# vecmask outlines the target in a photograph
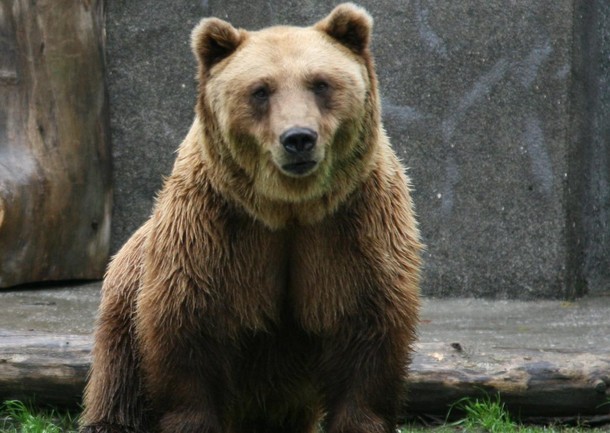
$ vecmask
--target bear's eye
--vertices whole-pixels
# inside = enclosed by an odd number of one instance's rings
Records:
[[[262,86],[257,88],[253,91],[252,96],[256,101],[261,102],[267,101],[270,95],[270,91],[269,88],[265,86]]]
[[[329,84],[326,81],[320,80],[313,82],[313,86],[312,88],[313,92],[317,95],[323,95],[327,92],[329,88]]]

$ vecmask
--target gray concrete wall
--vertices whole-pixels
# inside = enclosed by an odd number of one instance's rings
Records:
[[[482,296],[530,299],[571,297],[588,291],[610,291],[608,218],[610,214],[608,89],[609,7],[604,0],[487,1],[369,0],[360,3],[372,13],[376,24],[373,41],[383,99],[385,125],[395,147],[409,169],[415,188],[415,200],[427,249],[423,292],[435,296]],[[134,1],[108,0],[107,53],[114,163],[115,195],[113,239],[115,251],[148,215],[163,177],[170,172],[175,150],[190,126],[195,95],[195,63],[189,50],[189,33],[202,16],[217,16],[240,26],[253,29],[279,23],[309,25],[325,15],[337,2],[319,0],[303,1]]]

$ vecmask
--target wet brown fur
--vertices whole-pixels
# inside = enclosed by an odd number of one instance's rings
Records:
[[[310,28],[276,27],[257,32],[238,30],[218,19],[204,19],[193,33],[193,49],[199,61],[199,96],[194,124],[181,146],[173,171],[157,200],[153,215],[129,240],[114,259],[105,279],[93,354],[93,365],[85,397],[84,432],[313,432],[322,418],[326,432],[393,433],[417,318],[420,244],[408,189],[408,181],[382,129],[376,79],[369,47],[371,20],[364,10],[348,4],[337,7],[329,16]],[[315,152],[321,163],[313,173],[302,177],[288,176],[279,168],[285,156],[277,142],[282,130],[295,124],[315,128],[320,137]],[[264,107],[250,101],[254,79],[273,90]],[[316,79],[329,81],[328,93],[312,93],[310,86]]]

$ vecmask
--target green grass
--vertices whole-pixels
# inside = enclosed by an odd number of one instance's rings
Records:
[[[461,400],[454,405],[452,409],[464,414],[464,418],[459,421],[446,424],[438,427],[404,426],[400,429],[400,433],[529,433],[593,433],[610,432],[610,427],[593,429],[582,427],[543,426],[525,426],[512,419],[499,398],[486,397],[482,399],[467,399]],[[76,419],[69,414],[60,414],[55,411],[44,411],[32,409],[32,407],[19,401],[8,401],[0,406],[0,433],[76,433],[78,429]]]
[[[12,400],[6,402],[0,406],[0,433],[66,433],[77,432],[77,424],[75,419],[69,414],[60,414],[55,411],[49,410],[50,411],[33,410],[31,406],[25,404],[19,401]]]
[[[521,424],[513,420],[500,399],[486,397],[482,399],[464,399],[457,402],[452,408],[464,413],[465,417],[458,421],[434,428],[423,428],[419,426],[408,426],[401,428],[400,433],[451,433],[462,432],[485,433],[593,433],[610,432],[610,427],[592,429],[584,426],[578,427],[554,426],[530,426]]]
[[[481,400],[473,400],[467,399],[457,402],[455,406],[460,409],[465,413],[466,417],[456,424],[463,424],[468,431],[480,430],[492,433],[500,433],[517,431],[518,427],[516,423],[512,420],[499,398],[493,399],[487,397]]]

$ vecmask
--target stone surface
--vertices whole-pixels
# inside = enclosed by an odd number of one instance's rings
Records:
[[[205,11],[198,2],[107,1],[107,72],[111,111],[111,124],[113,148],[115,197],[113,215],[113,250],[115,251],[148,216],[152,207],[156,191],[161,187],[163,177],[170,173],[175,151],[188,130],[192,121],[195,99],[195,62],[190,50],[190,31]]]
[[[483,296],[503,298],[566,298],[584,293],[588,283],[597,294],[610,290],[608,215],[609,207],[608,150],[607,87],[608,7],[602,0],[587,3],[580,0],[439,2],[435,1],[368,0],[360,2],[376,18],[373,43],[383,99],[385,125],[395,147],[409,169],[415,187],[414,196],[427,248],[423,292],[435,296]],[[195,63],[189,49],[189,33],[201,16],[217,16],[249,30],[280,23],[307,25],[319,20],[337,3],[325,1],[226,2],[218,0],[161,4],[147,0],[132,2],[108,1],[108,65],[115,167],[115,205],[113,225],[113,246],[115,251],[148,215],[163,176],[170,172],[174,153],[193,119]],[[583,149],[581,132],[586,126],[592,138]],[[579,87],[581,69],[594,84]],[[576,50],[576,44],[584,44],[588,51]]]
[[[17,289],[0,292],[0,305],[2,305],[2,314],[0,314],[0,330],[16,332],[40,332],[60,335],[65,334],[91,334],[94,328],[96,312],[100,301],[100,295],[101,281],[83,284],[75,284],[47,287],[23,286]]]
[[[571,289],[564,285],[567,257],[565,240],[566,141],[572,18],[572,1],[538,2],[434,2],[414,1],[387,14],[380,37],[380,75],[387,101],[400,112],[410,114],[400,119],[388,119],[387,126],[395,144],[411,169],[424,238],[428,246],[424,291],[434,295],[475,295],[528,298],[566,296]]]
[[[466,349],[478,352],[493,353],[494,348],[558,351],[591,352],[607,351],[610,346],[610,296],[584,297],[574,302],[549,300],[537,301],[495,301],[469,298],[461,299],[446,299],[424,298],[418,335],[419,343],[458,343]],[[58,335],[78,335],[89,334],[93,331],[100,295],[101,281],[91,283],[51,287],[28,287],[18,290],[0,292],[0,303],[2,310],[0,317],[0,331],[46,333]]]

